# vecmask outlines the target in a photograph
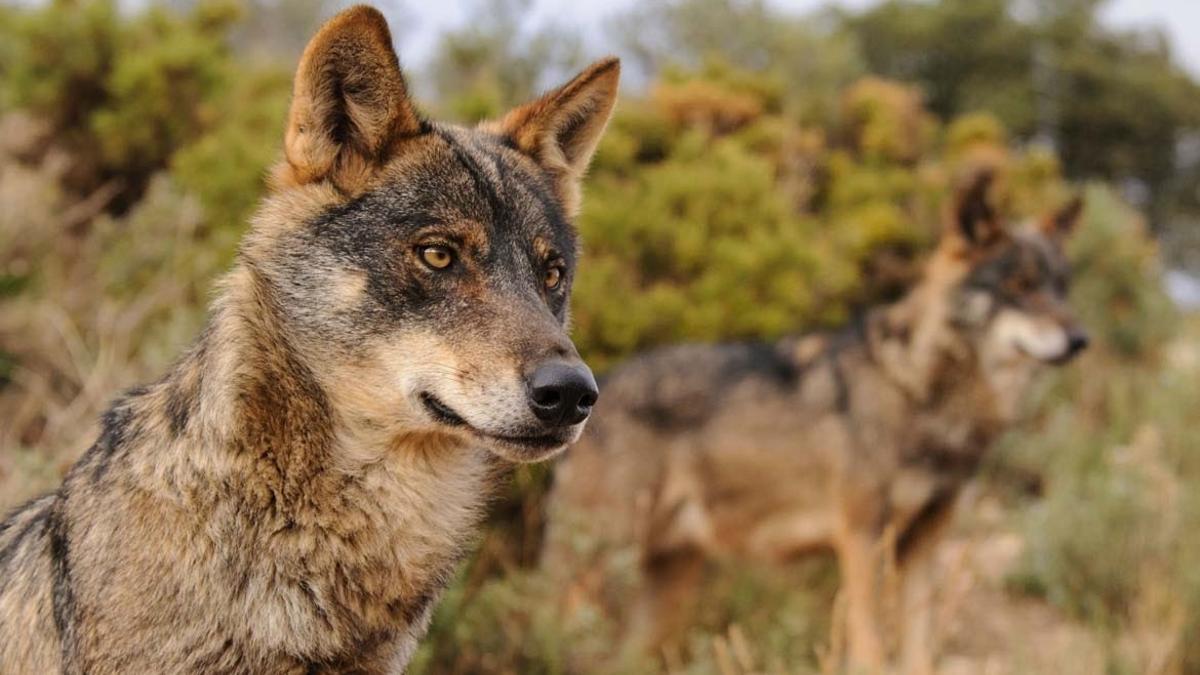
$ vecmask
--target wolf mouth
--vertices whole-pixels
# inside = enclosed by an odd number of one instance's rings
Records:
[[[436,420],[449,426],[459,427],[464,426],[469,426],[465,420],[446,405],[431,394],[426,392],[419,395],[423,404],[426,408]]]
[[[539,435],[522,435],[512,436],[488,433],[473,426],[448,406],[433,395],[424,391],[420,396],[420,400],[426,409],[434,419],[448,426],[466,428],[478,437],[528,448],[543,449],[558,447],[565,444],[567,440],[558,434],[550,433]]]
[[[1037,362],[1053,366],[1061,366],[1067,364],[1075,358],[1076,354],[1068,350],[1057,356],[1050,358],[1044,358],[1036,356],[1022,345],[1018,343],[1016,346],[1018,351],[1024,356]]]

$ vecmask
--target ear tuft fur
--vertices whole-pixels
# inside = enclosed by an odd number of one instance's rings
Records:
[[[343,192],[354,193],[360,190],[373,171],[388,159],[398,140],[421,132],[426,126],[410,100],[385,18],[377,9],[359,5],[337,14],[321,28],[305,49],[295,77],[292,102],[285,139],[285,154],[290,170],[289,182],[299,184],[329,180]]]
[[[620,74],[620,61],[611,57],[595,62],[565,85],[531,102],[512,110],[499,121],[488,126],[511,139],[517,148],[531,157],[552,175],[558,195],[566,213],[573,216],[578,212],[580,183],[614,109]]]

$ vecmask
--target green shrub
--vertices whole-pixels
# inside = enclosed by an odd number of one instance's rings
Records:
[[[266,185],[269,167],[281,158],[281,148],[291,89],[290,77],[282,71],[266,69],[248,73],[238,79],[213,103],[223,114],[212,129],[176,152],[171,163],[171,173],[182,189],[198,198],[204,209],[205,226],[221,265],[228,262]]]
[[[1095,184],[1086,190],[1084,225],[1069,242],[1069,250],[1075,269],[1073,296],[1075,306],[1086,324],[1116,352],[1127,357],[1146,356],[1162,346],[1176,331],[1178,315],[1161,287],[1161,271],[1155,243],[1148,235],[1141,217],[1120,201],[1110,189]]]
[[[48,123],[53,144],[71,154],[72,165],[64,184],[81,197],[107,183],[120,188],[110,203],[117,212],[129,207],[139,196],[153,174],[166,168],[175,152],[221,124],[226,112],[218,104],[237,73],[228,45],[228,35],[239,14],[236,5],[222,0],[199,2],[186,16],[155,5],[130,18],[123,17],[112,0],[57,0],[43,6],[15,11],[8,26],[0,30],[9,60],[0,79],[0,101],[4,107],[23,110]]]

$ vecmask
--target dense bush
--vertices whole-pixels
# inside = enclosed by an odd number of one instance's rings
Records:
[[[0,101],[6,107],[24,110],[49,124],[48,138],[72,155],[73,161],[67,185],[82,195],[108,183],[117,186],[113,204],[124,209],[139,197],[153,173],[165,168],[176,151],[220,123],[223,113],[216,101],[235,73],[225,38],[237,14],[235,5],[205,1],[186,17],[156,6],[129,20],[122,18],[112,0],[58,0],[42,9],[15,13],[0,31],[9,52],[0,86]]]

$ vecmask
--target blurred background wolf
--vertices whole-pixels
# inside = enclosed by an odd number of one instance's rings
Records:
[[[773,341],[664,348],[630,360],[612,374],[586,434],[554,471],[543,567],[583,595],[607,556],[638,558],[639,588],[611,611],[627,616],[628,642],[636,648],[671,649],[706,581],[703,572],[707,559],[755,559],[779,564],[822,549],[836,553],[845,611],[849,672],[881,672],[890,650],[884,639],[883,582],[892,581],[900,601],[888,631],[896,633],[904,673],[933,673],[930,564],[960,491],[975,475],[995,440],[1012,423],[1034,377],[1048,365],[1065,365],[1086,348],[1089,339],[1065,301],[1070,279],[1061,245],[1076,227],[1081,205],[1077,199],[1021,229],[1005,227],[989,204],[990,171],[971,176],[949,205],[940,240],[912,289],[897,303],[872,307],[845,329]]]
[[[1020,401],[1019,421],[984,460],[933,554],[933,647],[942,673],[1200,673],[1200,539],[1200,449],[1188,421],[1200,402],[1200,327],[1191,313],[1200,303],[1200,83],[1200,6],[1181,0],[848,0],[827,5],[799,0],[656,0],[638,3],[481,0],[456,3],[381,2],[419,97],[435,115],[474,122],[528,98],[599,54],[617,52],[627,63],[627,88],[592,169],[580,225],[585,254],[574,293],[574,338],[587,362],[601,374],[661,344],[758,340],[843,327],[867,308],[894,301],[915,285],[934,246],[956,175],[983,163],[997,172],[991,203],[1008,223],[1043,215],[1082,191],[1086,206],[1066,250],[1072,266],[1070,301],[1093,345],[1071,365],[1038,382]],[[52,486],[96,433],[96,418],[114,392],[158,374],[200,328],[211,284],[228,264],[279,147],[294,61],[314,26],[341,6],[335,2],[251,0],[0,0],[0,507],[7,509]],[[675,648],[648,656],[618,647],[626,630],[618,617],[565,591],[540,567],[553,465],[517,471],[475,558],[461,570],[410,670],[419,673],[802,673],[834,670],[847,645],[835,558],[818,555],[785,565],[716,559]],[[633,550],[588,573],[608,575],[617,600],[631,596],[639,560]]]

